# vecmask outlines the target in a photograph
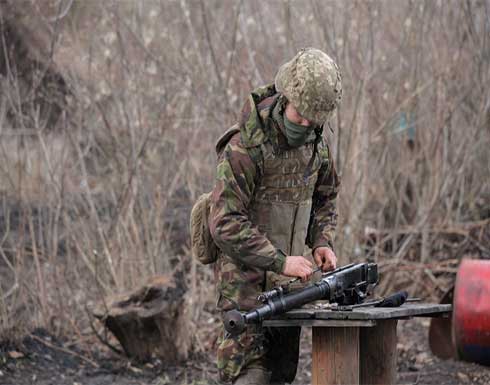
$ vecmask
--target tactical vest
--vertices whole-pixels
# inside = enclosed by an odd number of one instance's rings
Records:
[[[315,160],[310,166],[309,172],[304,175],[314,151],[314,143],[308,143],[297,148],[280,148],[271,140],[267,140],[259,147],[250,148],[252,159],[257,163],[257,152],[260,148],[259,175],[256,181],[254,195],[248,208],[249,218],[254,225],[270,240],[275,247],[281,250],[287,255],[303,255],[312,206],[312,198],[321,163],[319,155],[315,154]],[[236,274],[222,274],[220,280],[226,280],[228,276],[233,277],[230,282],[219,283],[227,288],[234,286],[236,297],[230,300],[244,310],[257,305],[256,297],[262,291],[290,279],[284,276],[252,267],[241,265],[226,256],[226,261],[222,261],[221,268],[228,271],[233,270],[234,263],[240,272],[239,277],[248,282],[240,282]],[[270,110],[274,104],[272,99],[272,105],[261,108],[260,115],[267,118],[267,122],[274,131],[279,129],[271,117]],[[234,127],[228,133],[228,139],[234,130],[239,130]],[[220,307],[225,308],[232,307],[217,303]],[[318,150],[324,145],[322,141],[318,145]]]
[[[257,226],[262,233],[266,235],[275,247],[280,249],[287,255],[303,255],[312,206],[312,198],[320,166],[320,158],[316,156],[310,175],[304,178],[305,171],[313,154],[313,142],[297,148],[284,150],[280,153],[274,153],[271,143],[266,143],[263,147],[263,157],[262,174],[249,208],[249,216],[253,224]],[[284,276],[280,276],[270,271],[267,276],[267,289],[283,280]]]

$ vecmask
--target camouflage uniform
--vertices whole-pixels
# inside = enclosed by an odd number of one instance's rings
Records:
[[[287,255],[303,255],[305,243],[312,249],[322,246],[332,247],[332,239],[336,224],[336,211],[335,204],[339,183],[328,147],[321,136],[321,126],[316,127],[315,133],[305,145],[295,148],[289,147],[285,138],[282,116],[286,101],[273,84],[253,91],[243,109],[239,124],[227,131],[218,142],[217,149],[219,156],[216,185],[213,191],[209,223],[211,233],[221,252],[215,267],[218,295],[218,307],[222,312],[234,309],[245,311],[260,305],[257,300],[257,295],[286,278],[281,275]],[[252,324],[243,334],[236,336],[222,335],[219,342],[218,355],[218,367],[222,381],[234,381],[243,369],[264,368],[272,372],[272,382],[292,382],[295,376],[299,349],[299,328],[264,328]],[[285,369],[279,372],[274,363]]]

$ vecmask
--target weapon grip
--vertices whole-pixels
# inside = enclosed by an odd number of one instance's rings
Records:
[[[406,300],[408,296],[408,292],[406,291],[401,291],[387,297],[380,303],[374,306],[377,307],[398,307],[402,305]]]

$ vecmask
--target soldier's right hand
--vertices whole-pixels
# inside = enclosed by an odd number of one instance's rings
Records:
[[[282,274],[291,277],[298,277],[305,281],[310,277],[313,272],[312,263],[308,260],[302,256],[287,256],[286,259],[283,272]]]

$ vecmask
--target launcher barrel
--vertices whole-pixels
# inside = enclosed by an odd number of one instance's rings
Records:
[[[259,297],[264,303],[263,305],[244,313],[234,309],[224,314],[224,329],[231,334],[238,334],[242,332],[247,324],[259,323],[264,320],[315,301],[324,299],[344,305],[361,304],[378,281],[377,265],[372,263],[349,264],[326,274],[325,273],[321,280],[304,288],[285,294],[283,288],[279,287],[263,294]]]

